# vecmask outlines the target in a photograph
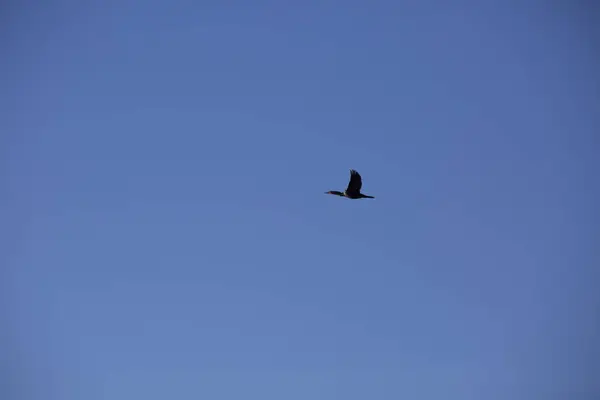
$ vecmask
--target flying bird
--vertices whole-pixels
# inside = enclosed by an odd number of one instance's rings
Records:
[[[362,179],[360,174],[356,170],[350,169],[350,180],[346,189],[344,192],[336,191],[329,191],[324,193],[348,198],[350,199],[373,198],[373,196],[369,196],[361,193],[360,191],[362,187]]]

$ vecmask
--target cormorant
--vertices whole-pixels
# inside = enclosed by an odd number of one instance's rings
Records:
[[[330,194],[348,198],[350,199],[373,198],[373,196],[369,196],[361,193],[360,191],[362,186],[362,179],[359,173],[355,170],[351,169],[350,172],[350,180],[348,186],[344,192],[334,191],[329,191],[324,194]]]

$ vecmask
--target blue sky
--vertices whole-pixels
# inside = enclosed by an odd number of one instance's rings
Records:
[[[3,296],[3,389],[15,398],[74,399],[404,399],[589,399],[600,391],[591,371],[600,369],[598,274],[598,186],[597,181],[600,81],[594,52],[599,34],[592,8],[553,7],[543,2],[362,2],[122,1],[92,3],[56,1],[29,7],[13,5],[2,17],[3,89],[0,95],[1,215]],[[326,190],[344,190],[352,167],[363,175],[363,190],[377,199],[356,201],[323,195]]]

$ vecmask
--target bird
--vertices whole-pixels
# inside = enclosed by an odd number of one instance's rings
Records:
[[[350,180],[346,189],[344,192],[336,191],[329,191],[324,193],[344,197],[351,199],[358,199],[367,198],[374,199],[375,197],[363,194],[360,191],[362,187],[362,179],[360,174],[356,170],[352,169],[350,171]]]

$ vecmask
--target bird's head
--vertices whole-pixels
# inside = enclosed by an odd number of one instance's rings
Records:
[[[339,196],[343,196],[345,195],[341,192],[337,191],[327,191],[329,192],[325,192],[325,194],[335,195]]]

